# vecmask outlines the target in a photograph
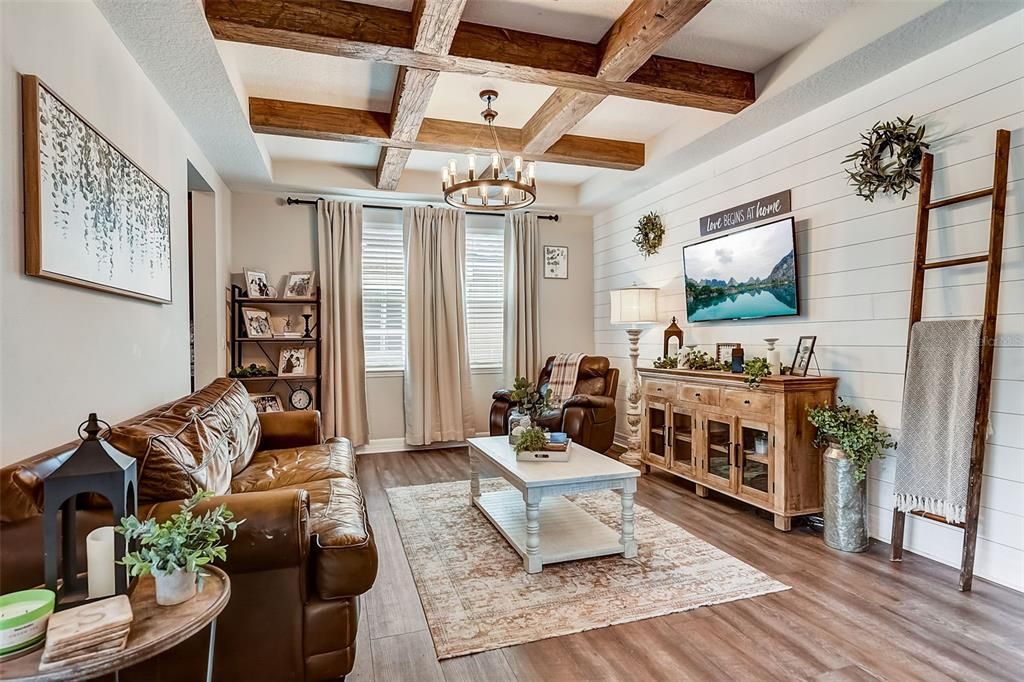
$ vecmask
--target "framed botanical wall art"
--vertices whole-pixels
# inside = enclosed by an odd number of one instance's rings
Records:
[[[172,297],[170,198],[167,191],[34,75],[22,75],[25,224],[25,266],[26,274],[156,302],[171,303]]]
[[[549,279],[568,279],[568,247],[564,246],[548,245],[544,245],[544,278]]]

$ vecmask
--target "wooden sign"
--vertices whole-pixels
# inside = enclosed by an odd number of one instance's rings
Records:
[[[790,189],[774,194],[700,218],[700,236],[706,236],[752,223],[777,217],[791,211],[791,200]]]

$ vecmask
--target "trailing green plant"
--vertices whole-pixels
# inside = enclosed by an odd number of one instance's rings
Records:
[[[517,404],[520,412],[529,416],[532,423],[536,423],[545,410],[551,409],[552,405],[550,400],[552,392],[549,387],[542,395],[530,380],[525,377],[516,377],[513,386],[510,396],[511,400]]]
[[[258,377],[275,376],[275,373],[265,365],[253,363],[248,364],[250,365],[234,367],[229,374],[229,377],[236,378]]]
[[[543,430],[538,427],[532,427],[524,430],[515,440],[513,444],[513,448],[516,453],[527,451],[531,452],[544,450],[547,443],[547,438]]]
[[[220,542],[227,531],[234,540],[237,528],[244,520],[235,521],[233,513],[223,504],[198,516],[192,512],[200,502],[215,495],[210,491],[200,490],[182,504],[180,510],[161,524],[151,518],[141,522],[136,516],[122,518],[116,531],[124,536],[127,542],[138,541],[138,550],[127,553],[119,563],[127,567],[132,576],[143,576],[152,573],[168,574],[177,571],[195,572],[216,559],[226,560],[227,545]]]
[[[754,357],[743,363],[743,372],[746,377],[746,383],[750,389],[755,389],[759,387],[763,377],[770,375],[770,366],[766,358],[760,357]]]
[[[650,212],[641,218],[635,229],[637,233],[633,238],[633,242],[644,256],[646,258],[657,253],[662,244],[665,230],[660,215],[655,212]]]
[[[695,348],[687,353],[685,359],[687,368],[694,370],[720,370],[727,371],[731,368],[728,363],[720,362],[702,350]]]
[[[873,410],[866,414],[842,402],[841,397],[836,404],[808,408],[808,419],[818,430],[813,444],[820,446],[830,444],[840,448],[855,465],[855,479],[860,481],[865,479],[871,460],[884,457],[883,449],[895,447],[896,443],[889,433],[880,428],[878,419]]]
[[[655,368],[662,369],[673,369],[678,368],[679,362],[679,356],[668,356],[666,357],[660,357],[653,361],[653,365]]]
[[[862,142],[860,148],[846,157],[844,163],[853,167],[845,169],[851,185],[857,188],[857,195],[871,202],[879,190],[884,194],[900,194],[904,200],[920,181],[919,168],[925,152],[930,145],[924,141],[925,125],[914,127],[912,116],[905,120],[897,117],[895,121],[877,122],[870,131],[861,134]]]

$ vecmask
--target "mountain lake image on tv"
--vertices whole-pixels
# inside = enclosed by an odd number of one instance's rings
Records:
[[[741,319],[794,315],[798,314],[798,301],[793,217],[729,234],[684,247],[683,256],[687,317],[689,322]]]

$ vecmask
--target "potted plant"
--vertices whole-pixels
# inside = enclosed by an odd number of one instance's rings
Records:
[[[877,416],[871,411],[865,414],[839,400],[837,404],[808,408],[808,419],[817,429],[814,445],[827,447],[824,456],[825,489],[824,494],[824,538],[827,545],[840,551],[859,552],[868,549],[866,488],[865,479],[871,461],[884,456],[883,449],[896,446],[889,434],[880,428]]]
[[[156,583],[156,600],[159,605],[170,606],[186,601],[195,595],[197,579],[201,575],[202,567],[216,559],[226,560],[226,544],[220,544],[224,534],[229,531],[233,540],[237,528],[244,520],[234,521],[232,512],[223,504],[198,516],[193,513],[194,508],[203,500],[213,496],[214,492],[201,490],[182,503],[180,510],[161,524],[151,518],[141,522],[136,516],[123,518],[116,530],[125,536],[126,542],[138,542],[138,549],[127,553],[120,563],[127,566],[131,576],[153,575]]]
[[[520,433],[519,429],[524,429],[537,424],[544,411],[551,408],[550,400],[552,393],[550,387],[542,395],[532,382],[525,377],[516,377],[510,397],[515,406],[509,415],[509,428],[510,442],[514,442],[513,438]]]
[[[542,429],[538,427],[532,427],[530,428],[525,428],[516,438],[513,444],[513,448],[517,454],[524,451],[539,451],[544,450],[547,444],[547,437]]]
[[[766,358],[758,357],[754,357],[744,363],[743,368],[743,372],[746,377],[745,381],[750,389],[755,389],[759,387],[763,377],[767,376],[771,373],[770,366]]]

